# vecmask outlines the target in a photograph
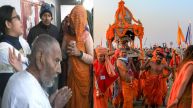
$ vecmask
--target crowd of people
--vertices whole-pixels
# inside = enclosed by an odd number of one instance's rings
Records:
[[[76,5],[68,15],[62,21],[60,30],[50,22],[53,20],[51,8],[49,4],[46,3],[41,5],[40,14],[41,21],[30,30],[26,40],[22,37],[23,31],[22,24],[19,16],[14,7],[7,5],[0,7],[0,104],[2,108],[73,108],[106,108],[110,107],[117,108],[133,108],[135,101],[142,100],[142,105],[146,108],[159,108],[160,106],[164,106],[168,108],[193,108],[192,94],[193,52],[193,45],[190,45],[186,48],[169,48],[166,46],[163,47],[156,45],[151,48],[140,49],[134,48],[130,45],[128,38],[124,38],[126,35],[116,41],[113,48],[111,49],[100,46],[94,48],[93,41],[91,34],[90,27],[88,23],[88,14],[82,5]]]
[[[186,48],[170,48],[166,46],[163,47],[156,45],[150,48],[139,49],[135,48],[131,48],[129,44],[129,40],[125,40],[124,38],[120,38],[114,46],[113,50],[99,46],[95,49],[96,55],[95,61],[99,61],[103,60],[106,64],[102,66],[94,61],[94,68],[95,84],[94,89],[99,91],[93,92],[94,96],[94,108],[106,108],[110,107],[117,108],[134,108],[137,101],[142,101],[141,106],[144,106],[146,108],[157,108],[161,107],[174,108],[191,108],[192,102],[192,80],[191,82],[192,74],[192,59],[193,47],[191,44]],[[108,72],[112,64],[114,71]],[[104,49],[100,51],[104,53],[99,53],[98,49]],[[106,62],[106,60],[109,61],[111,62]],[[110,66],[105,66],[109,64]],[[104,69],[106,72],[104,73]]]

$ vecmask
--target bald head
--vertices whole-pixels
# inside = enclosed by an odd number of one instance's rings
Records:
[[[30,62],[34,62],[32,61],[34,60],[37,53],[40,52],[48,54],[51,52],[52,52],[53,49],[51,48],[56,47],[60,47],[59,44],[56,39],[55,39],[49,35],[47,34],[39,34],[41,35],[37,36],[32,44],[32,49],[30,50],[32,50],[30,58]]]
[[[41,85],[48,87],[50,87],[53,85],[54,81],[54,80],[61,71],[61,67],[60,63],[62,59],[61,49],[60,48],[59,44],[56,39],[46,34],[41,34],[36,38],[32,44],[32,52],[30,58],[30,64],[28,68],[29,73],[30,72],[37,78]]]

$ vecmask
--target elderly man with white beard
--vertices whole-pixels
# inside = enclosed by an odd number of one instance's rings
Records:
[[[32,46],[32,52],[30,56],[30,62],[29,66],[26,71],[21,69],[20,68],[21,64],[14,53],[10,53],[10,57],[15,65],[14,66],[21,71],[14,74],[9,80],[5,89],[2,102],[2,108],[56,108],[63,108],[69,100],[71,98],[72,92],[68,87],[64,87],[59,90],[58,90],[51,96],[49,101],[48,96],[46,93],[43,89],[43,87],[49,87],[53,85],[54,81],[54,79],[61,71],[60,61],[62,60],[62,56],[61,51],[59,44],[55,39],[48,35],[44,34],[40,35],[42,36],[37,37]]]

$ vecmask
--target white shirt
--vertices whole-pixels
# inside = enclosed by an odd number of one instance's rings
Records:
[[[1,42],[0,45],[0,73],[12,73],[16,71],[14,69],[9,62],[9,49],[10,47],[12,51],[13,47],[13,46],[6,42]],[[20,36],[19,39],[21,45],[23,50],[23,53],[21,53],[16,49],[14,47],[15,51],[17,57],[19,53],[21,54],[21,58],[22,62],[23,70],[25,70],[27,66],[28,62],[28,60],[26,56],[30,54],[31,52],[30,48],[27,42],[25,41],[27,40],[22,39],[24,38]]]
[[[8,82],[3,95],[2,104],[2,108],[51,108],[51,106],[48,97],[38,81],[32,74],[26,71],[22,72],[18,72],[11,76]]]

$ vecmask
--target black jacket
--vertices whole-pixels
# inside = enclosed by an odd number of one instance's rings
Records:
[[[35,26],[34,27],[30,29],[27,39],[27,41],[31,48],[31,45],[34,40],[38,35],[43,34],[48,34],[53,37],[57,40],[58,40],[58,43],[60,41],[59,36],[59,31],[55,25],[51,24],[48,26],[45,25],[41,22]]]

